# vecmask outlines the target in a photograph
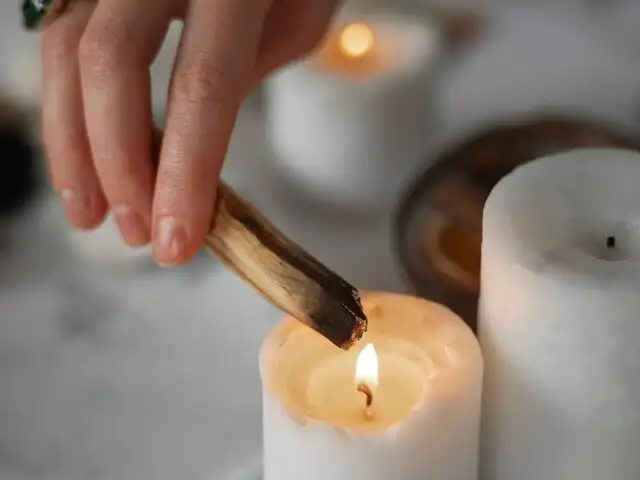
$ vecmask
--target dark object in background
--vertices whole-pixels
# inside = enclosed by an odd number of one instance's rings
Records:
[[[33,197],[37,187],[38,172],[37,161],[37,150],[32,143],[27,129],[18,119],[8,118],[0,118],[0,219],[18,213]]]
[[[419,177],[415,181],[399,204],[395,220],[395,236],[396,250],[403,268],[417,294],[444,304],[463,317],[472,329],[476,332],[481,248],[482,211],[489,193],[499,180],[520,165],[540,157],[575,148],[602,147],[637,149],[638,145],[622,134],[601,125],[560,117],[543,117],[532,122],[498,125],[449,150]]]
[[[484,20],[477,12],[462,10],[448,14],[445,19],[445,29],[448,39],[455,44],[467,44],[476,41],[484,34],[485,26]]]

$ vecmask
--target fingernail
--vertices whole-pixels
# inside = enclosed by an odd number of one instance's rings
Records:
[[[75,191],[70,189],[65,189],[60,191],[60,195],[63,202],[66,215],[74,217],[85,214],[88,209],[88,205],[85,197],[84,197]]]
[[[150,234],[148,225],[143,219],[134,209],[127,205],[118,205],[111,208],[119,229],[126,243],[131,246],[142,246],[148,244],[150,239]]]
[[[74,190],[68,189],[64,189],[59,192],[62,200],[65,214],[70,223],[78,228],[87,229],[93,228],[97,225],[96,218],[96,212],[89,196],[81,194]]]
[[[158,264],[162,266],[169,266],[177,264],[184,257],[187,243],[186,233],[184,229],[177,220],[172,217],[165,217],[158,222],[154,242],[154,255]]]
[[[61,189],[59,194],[62,201],[65,214],[69,222],[77,228],[88,230],[93,229],[100,225],[104,219],[104,215],[107,207],[106,202],[99,192],[86,193],[70,189]]]

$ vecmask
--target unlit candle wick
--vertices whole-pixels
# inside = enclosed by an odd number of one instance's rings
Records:
[[[607,248],[615,248],[616,244],[616,240],[614,236],[609,236],[608,238],[607,236],[606,244]]]

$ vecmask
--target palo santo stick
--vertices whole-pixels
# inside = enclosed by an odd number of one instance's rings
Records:
[[[216,206],[210,229],[205,239],[204,247],[222,260],[225,265],[256,290],[273,305],[298,319],[339,347],[347,350],[360,340],[367,328],[367,321],[361,305],[358,290],[322,264],[279,231],[260,212],[221,180],[218,187]],[[153,155],[156,160],[159,156],[163,132],[155,127],[152,138]]]
[[[367,321],[360,302],[359,293],[355,288],[319,262],[295,243],[283,235],[255,208],[224,183],[220,182],[218,189],[216,209],[211,228],[205,240],[205,247],[216,255],[230,268],[274,305],[300,320],[339,347],[348,350],[361,338],[367,327]]]

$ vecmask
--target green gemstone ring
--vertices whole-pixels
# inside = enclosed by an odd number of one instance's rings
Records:
[[[63,10],[67,3],[67,0],[23,0],[22,7],[23,25],[28,30],[38,30],[44,23],[49,21],[63,11]]]

